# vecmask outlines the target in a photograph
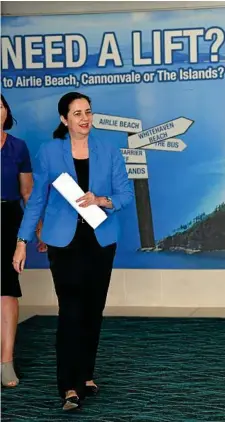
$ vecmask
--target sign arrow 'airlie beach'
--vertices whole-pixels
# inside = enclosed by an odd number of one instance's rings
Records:
[[[165,141],[166,139],[173,138],[176,136],[183,134],[187,131],[194,122],[194,121],[184,117],[181,117],[174,120],[169,121],[160,125],[156,126],[135,134],[128,137],[128,143],[130,148],[138,148],[153,144],[157,142]]]
[[[129,133],[137,133],[142,131],[142,124],[141,120],[129,118],[120,117],[111,115],[107,115],[95,113],[93,115],[93,126],[97,129],[113,130],[126,132]]]

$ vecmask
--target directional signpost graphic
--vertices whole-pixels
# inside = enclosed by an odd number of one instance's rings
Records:
[[[141,250],[151,250],[155,248],[155,243],[151,204],[149,189],[148,171],[146,155],[146,151],[150,150],[176,152],[182,152],[188,147],[182,140],[175,137],[185,133],[195,121],[184,117],[180,117],[142,131],[142,122],[137,119],[127,118],[110,115],[100,114],[93,114],[93,126],[98,129],[113,130],[126,132],[128,137],[128,148],[120,148],[125,161],[128,178],[133,180],[135,195],[141,246]]]

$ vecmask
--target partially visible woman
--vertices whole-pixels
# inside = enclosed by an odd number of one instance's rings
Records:
[[[2,364],[1,379],[3,385],[9,387],[15,387],[19,381],[14,371],[13,358],[14,345],[18,319],[18,297],[22,297],[18,276],[18,274],[13,267],[12,262],[17,239],[17,234],[22,218],[23,213],[20,204],[22,198],[25,205],[31,193],[33,182],[31,165],[29,153],[25,142],[5,132],[13,127],[13,118],[10,108],[2,94],[1,97],[1,197],[1,239],[2,245],[1,260],[2,264],[1,271],[1,360]]]

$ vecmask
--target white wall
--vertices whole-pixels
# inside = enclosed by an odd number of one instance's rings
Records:
[[[219,270],[162,270],[114,270],[107,302],[107,306],[128,307],[221,307],[225,307],[225,270]],[[160,9],[187,9],[206,8],[225,7],[225,2],[215,1],[200,2],[196,1],[190,2],[166,2],[162,1],[132,2],[103,1],[93,2],[80,1],[62,2],[57,1],[51,2],[11,2],[3,1],[2,6],[2,15],[34,15],[47,14],[90,13],[136,11],[146,11]],[[28,270],[20,277],[23,291],[22,305],[30,305],[53,306],[57,303],[49,270]]]
[[[194,308],[217,307],[225,307],[225,270],[127,270],[115,269],[113,272],[107,302],[107,306],[114,307],[128,308],[133,307],[190,307]],[[57,302],[54,290],[50,270],[26,270],[21,277],[21,283],[23,294],[21,301],[21,305],[31,306],[56,306]]]

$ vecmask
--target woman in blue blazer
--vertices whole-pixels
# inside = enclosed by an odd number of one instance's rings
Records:
[[[102,315],[106,300],[119,233],[118,212],[131,202],[133,194],[126,171],[124,160],[119,150],[106,141],[98,140],[90,134],[92,123],[91,101],[89,97],[72,91],[61,98],[58,105],[61,122],[52,136],[57,139],[41,146],[34,170],[34,187],[25,211],[18,235],[17,245],[13,260],[14,267],[19,274],[23,269],[26,257],[26,243],[32,240],[39,218],[43,218],[41,238],[48,246],[48,255],[59,306],[58,326],[56,340],[58,390],[63,400],[63,410],[77,409],[81,406],[80,399],[82,395],[95,395],[99,390],[93,379],[93,375],[102,319]],[[85,207],[94,204],[104,209],[108,218],[94,230],[81,217],[53,186],[52,182],[63,172],[69,173],[81,187],[86,194],[79,201],[80,206]]]

